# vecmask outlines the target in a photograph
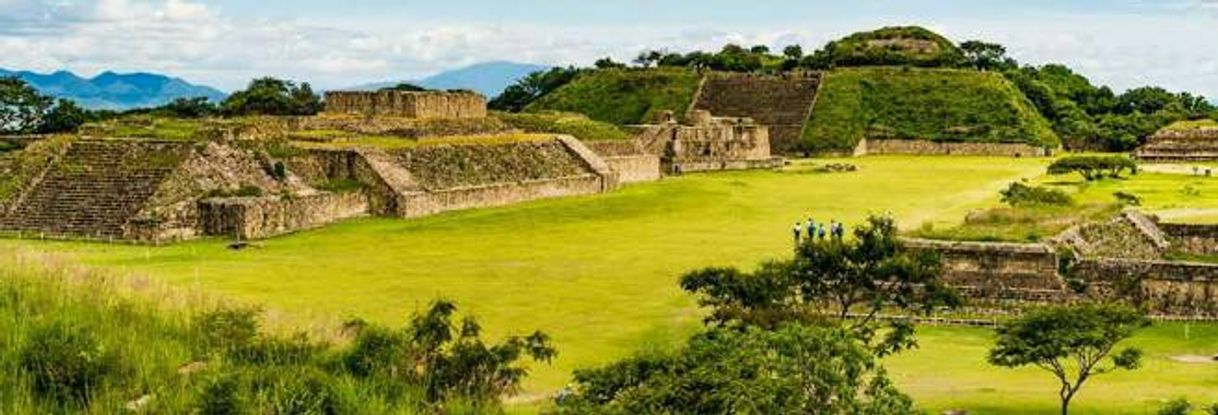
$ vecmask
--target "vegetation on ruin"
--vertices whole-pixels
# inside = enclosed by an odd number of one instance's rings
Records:
[[[815,151],[851,150],[861,139],[918,139],[961,142],[1010,142],[1053,147],[1059,144],[1058,138],[1045,121],[1011,83],[998,74],[976,71],[897,68],[851,68],[837,70],[826,74],[808,125],[803,134],[803,144]]]
[[[909,26],[907,27],[887,27],[876,30],[856,33],[839,40],[830,42],[822,49],[814,53],[808,61],[810,67],[819,68],[875,66],[958,67],[966,61],[960,48],[947,38],[922,27]]]
[[[926,222],[922,227],[911,232],[911,236],[922,238],[935,239],[992,242],[1040,242],[1057,235],[1073,226],[1092,221],[1107,219],[1120,211],[1122,206],[1114,203],[1104,204],[1087,203],[1078,205],[1025,204],[1012,207],[998,207],[980,210],[969,213],[961,224],[949,227],[940,227]]]
[[[1073,199],[1065,191],[1044,186],[1032,186],[1018,182],[1012,182],[1007,189],[1000,192],[1002,202],[1013,207],[1042,205],[1059,206],[1068,206],[1074,203]]]
[[[580,114],[555,112],[544,112],[540,113],[498,113],[492,114],[510,125],[527,133],[553,133],[570,135],[581,140],[628,140],[634,138],[631,134],[620,127],[609,123],[592,120]]]
[[[142,138],[176,141],[191,141],[203,138],[201,134],[207,130],[207,124],[204,120],[148,115],[127,115],[93,123],[85,124],[80,132],[85,135],[104,137]]]
[[[619,69],[601,70],[582,73],[568,84],[542,97],[525,108],[526,112],[556,111],[582,113],[594,120],[620,125],[641,124],[658,120],[663,111],[673,111],[678,117],[683,116],[695,94],[701,79],[701,74],[695,71],[677,68],[662,68],[653,70]]]
[[[290,115],[315,115],[323,109],[321,98],[312,89],[308,82],[297,84],[295,82],[266,77],[257,79],[250,82],[247,89],[234,92],[220,105],[220,112],[228,116],[263,115],[285,116]]]
[[[1161,129],[1164,131],[1187,131],[1201,129],[1214,129],[1218,128],[1218,119],[1198,119],[1200,120],[1180,121],[1171,124]]]
[[[5,163],[0,164],[0,192],[0,206],[7,206],[11,196],[23,188],[41,171],[53,160],[66,150],[73,137],[59,135],[32,144],[21,151],[3,155]]]
[[[482,339],[480,325],[468,317],[457,320],[455,305],[441,300],[413,316],[404,329],[390,328],[356,320],[347,325],[348,346],[337,346],[310,339],[304,333],[285,337],[264,332],[258,310],[222,305],[147,283],[137,286],[98,274],[49,265],[58,261],[50,257],[30,258],[8,251],[0,271],[0,338],[0,402],[6,414],[81,413],[321,413],[329,414],[428,413],[441,408],[469,413],[499,413],[499,398],[512,393],[529,371],[519,363],[528,359],[548,360],[556,354],[546,335],[539,332],[492,343]]]

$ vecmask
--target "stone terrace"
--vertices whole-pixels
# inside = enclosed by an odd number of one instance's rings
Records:
[[[105,238],[122,238],[125,234],[125,225],[157,190],[160,183],[174,171],[190,152],[190,144],[177,142],[100,140],[81,140],[73,143],[57,164],[46,172],[42,180],[31,184],[0,222],[0,228],[26,232],[37,232],[58,236],[69,235]]]
[[[1163,131],[1150,138],[1149,143],[1138,149],[1134,154],[1138,159],[1153,162],[1191,161],[1211,161],[1218,160],[1218,128],[1203,128],[1194,130],[1178,131]]]
[[[768,126],[774,151],[779,153],[791,151],[799,141],[803,128],[809,117],[821,80],[820,74],[816,73],[807,74],[763,75],[713,74],[707,76],[690,110],[706,110],[717,116],[751,118],[760,124]]]

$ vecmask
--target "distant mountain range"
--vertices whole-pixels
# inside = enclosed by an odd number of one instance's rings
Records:
[[[394,86],[404,82],[431,89],[469,89],[480,93],[489,98],[493,98],[497,96],[511,84],[533,72],[551,68],[548,66],[508,62],[485,62],[463,68],[439,73],[420,80],[409,80],[374,83],[355,86],[344,89],[351,90],[374,90]]]
[[[46,95],[73,100],[81,106],[92,109],[122,110],[134,108],[161,106],[178,98],[205,97],[214,101],[224,100],[226,94],[214,88],[192,84],[181,79],[157,74],[144,73],[119,74],[112,72],[106,72],[92,78],[84,78],[66,70],[48,74],[43,74],[26,71],[11,71],[0,69],[0,76],[16,76],[25,81]]]

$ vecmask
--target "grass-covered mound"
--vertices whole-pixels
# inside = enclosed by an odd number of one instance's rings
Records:
[[[938,141],[956,141],[1024,143],[1040,146],[1058,146],[1059,140],[1045,119],[1033,108],[1024,95],[1000,74],[965,70],[897,68],[884,67],[880,68],[850,68],[834,70],[826,74],[813,110],[810,124],[803,134],[803,144],[816,151],[848,150],[864,138],[923,139]]]
[[[527,112],[557,111],[581,113],[595,120],[621,125],[638,124],[653,121],[664,111],[673,111],[679,116],[685,112],[698,89],[702,77],[697,71],[681,68],[662,68],[646,70],[614,69],[591,71],[582,74],[572,82],[542,97],[525,108]]]
[[[1185,132],[1206,129],[1218,129],[1218,120],[1208,119],[1199,119],[1201,120],[1180,121],[1170,124],[1159,131],[1161,132]]]
[[[593,120],[580,114],[553,112],[546,112],[542,113],[497,113],[493,115],[513,127],[521,130],[526,133],[553,133],[570,135],[580,140],[598,141],[603,140],[628,140],[633,136],[618,126],[605,122]]]
[[[835,66],[842,67],[886,65],[907,65],[923,67],[954,67],[964,60],[964,56],[960,49],[950,40],[925,28],[914,26],[908,27],[887,27],[872,31],[855,33],[845,38],[831,42],[815,54],[814,59],[823,60],[831,67]]]

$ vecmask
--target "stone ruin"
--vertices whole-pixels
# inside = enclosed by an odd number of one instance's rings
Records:
[[[1218,225],[1194,225],[1161,223],[1155,218],[1133,211],[1126,211],[1110,220],[1076,226],[1047,242],[1034,244],[944,241],[910,239],[905,241],[911,249],[934,251],[941,256],[944,266],[944,280],[980,305],[1001,305],[1007,302],[1057,303],[1091,299],[1125,301],[1144,308],[1156,315],[1212,319],[1218,318],[1218,264],[1173,260],[1174,255],[1218,255]]]
[[[379,91],[334,91],[325,93],[325,113],[333,115],[352,115],[415,118],[421,119],[442,118],[454,119],[483,118],[487,117],[487,103],[485,97],[474,92],[406,91],[383,90]]]
[[[642,126],[638,140],[644,150],[659,157],[663,174],[675,174],[708,171],[774,168],[783,165],[783,159],[771,155],[769,129],[748,118],[724,117],[714,117],[708,111],[696,110],[689,115],[690,125],[679,124],[671,112],[664,114],[661,124]]]
[[[1150,138],[1148,143],[1137,149],[1134,153],[1135,158],[1149,162],[1177,162],[1210,161],[1218,160],[1218,128],[1211,127],[1197,129],[1173,131],[1165,130],[1159,132]]]
[[[704,111],[721,116],[747,118],[767,127],[775,153],[785,153],[793,151],[797,146],[804,128],[810,117],[823,76],[818,72],[793,72],[778,75],[710,73],[704,78],[687,112],[687,118],[694,118],[695,111]]]

